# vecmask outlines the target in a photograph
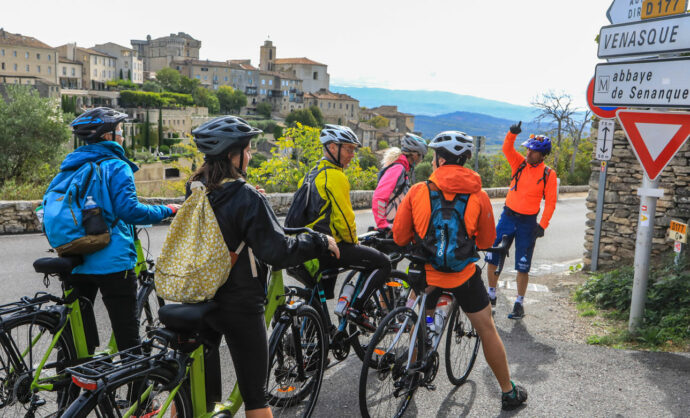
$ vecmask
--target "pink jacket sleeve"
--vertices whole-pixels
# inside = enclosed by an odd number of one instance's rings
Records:
[[[377,228],[385,228],[391,226],[388,222],[385,215],[385,210],[398,179],[405,169],[401,164],[397,164],[387,170],[379,182],[372,198],[372,210]]]

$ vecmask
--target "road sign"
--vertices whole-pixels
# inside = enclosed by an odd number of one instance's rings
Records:
[[[599,160],[606,161],[610,160],[613,146],[613,135],[615,127],[615,121],[612,119],[601,119],[599,123],[596,151],[596,158]]]
[[[649,61],[644,61],[609,63],[597,64],[595,71],[595,86],[593,100],[594,105],[603,106],[658,107],[690,108],[690,58],[680,58]]]
[[[606,15],[608,19],[612,24],[616,24],[640,20],[642,0],[614,0],[607,11]]]
[[[651,20],[602,27],[600,31],[598,51],[598,57],[601,58],[679,52],[690,50],[690,14]]]
[[[687,243],[687,224],[682,223],[675,221],[671,221],[668,231],[669,231],[669,239],[676,241],[683,243]]]
[[[688,0],[644,0],[641,9],[641,19],[646,19],[684,13],[687,9]]]
[[[617,115],[636,156],[650,180],[654,181],[667,165],[678,150],[683,145],[690,135],[690,113],[670,113],[628,110],[619,110]]]
[[[589,108],[591,109],[593,113],[601,118],[606,119],[616,118],[616,111],[620,109],[625,109],[625,107],[615,107],[617,106],[609,107],[601,107],[593,105],[594,85],[594,77],[589,82],[586,95]]]

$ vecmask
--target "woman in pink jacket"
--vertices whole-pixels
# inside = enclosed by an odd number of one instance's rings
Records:
[[[383,167],[378,176],[378,183],[372,199],[372,211],[378,230],[390,230],[397,211],[398,206],[414,181],[414,166],[422,161],[427,151],[427,142],[421,137],[408,133],[401,141],[401,148],[393,147],[389,148],[384,155],[382,163]]]

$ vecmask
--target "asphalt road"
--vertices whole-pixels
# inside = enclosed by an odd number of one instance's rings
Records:
[[[501,412],[499,388],[481,353],[467,383],[457,389],[449,383],[442,364],[435,382],[436,391],[419,390],[406,416],[432,417],[521,415],[526,416],[690,416],[690,396],[687,387],[690,376],[690,354],[680,354],[633,352],[565,342],[540,333],[535,321],[547,319],[553,307],[548,304],[549,293],[544,293],[538,298],[543,301],[540,311],[517,322],[505,319],[510,300],[501,302],[495,319],[505,345],[514,380],[528,388],[530,398],[525,408],[509,413]],[[545,237],[538,242],[533,263],[537,275],[563,270],[578,262],[582,255],[586,212],[584,197],[562,197]],[[0,274],[0,301],[8,302],[43,289],[40,276],[33,272],[30,264],[37,258],[46,256],[47,242],[41,234],[0,236],[0,261],[3,268]],[[358,385],[361,363],[353,354],[327,371],[314,417],[343,417],[358,416]],[[151,253],[159,254],[167,226],[148,228]],[[234,381],[228,353],[223,348],[224,393],[228,393],[230,386]],[[99,322],[102,341],[106,341],[110,326],[101,303],[95,308],[100,311]],[[357,211],[357,222],[361,232],[374,222],[368,210]],[[502,198],[493,202],[497,220],[502,206]],[[507,270],[502,280],[510,282],[513,275]],[[58,284],[54,281],[50,286],[50,291],[59,292]]]

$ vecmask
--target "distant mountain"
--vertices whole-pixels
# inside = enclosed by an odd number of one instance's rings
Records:
[[[496,118],[502,118],[512,121],[532,121],[537,114],[533,107],[516,105],[493,100],[441,91],[407,90],[394,90],[379,88],[357,87],[350,87],[330,85],[331,91],[350,95],[360,101],[360,106],[373,107],[384,105],[397,105],[400,111],[417,115],[426,115],[430,116],[446,114],[459,111],[489,115]]]
[[[501,145],[510,126],[515,123],[515,120],[504,119],[477,113],[467,112],[454,112],[435,116],[415,115],[415,130],[421,132],[425,138],[431,138],[440,132],[447,130],[459,130],[467,133],[471,135],[482,135],[487,137],[487,145]],[[536,134],[541,133],[540,127],[536,123],[523,122],[522,125],[523,132],[527,134],[535,133]],[[523,134],[525,138],[528,136]]]

